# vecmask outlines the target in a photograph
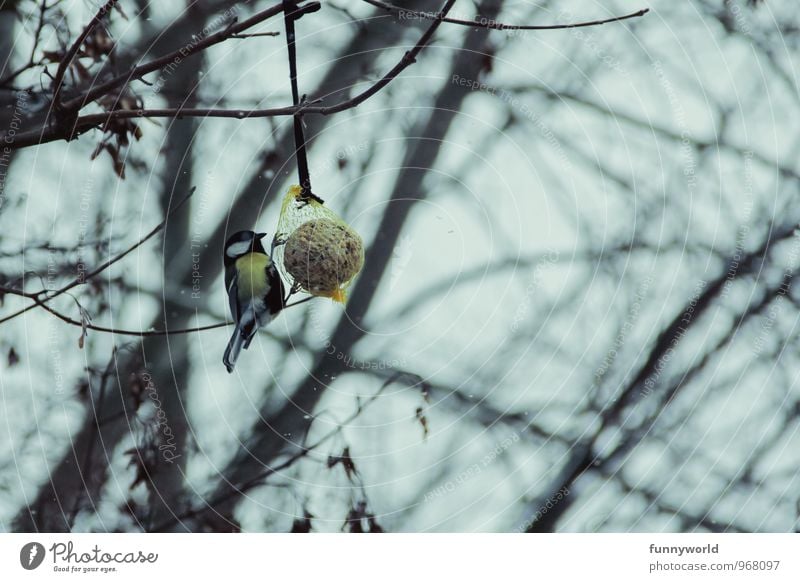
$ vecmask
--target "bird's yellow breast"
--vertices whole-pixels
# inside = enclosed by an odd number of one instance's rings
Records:
[[[267,293],[269,286],[269,282],[267,276],[267,270],[270,260],[267,255],[260,253],[249,253],[236,260],[238,295],[240,300],[245,301],[255,297],[263,297]]]

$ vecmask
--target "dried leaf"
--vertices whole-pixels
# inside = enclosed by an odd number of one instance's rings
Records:
[[[362,515],[357,509],[352,508],[346,517],[345,523],[342,528],[350,533],[365,533],[361,522],[362,520]]]
[[[94,161],[100,154],[105,148],[105,144],[101,141],[95,148],[93,152],[90,157],[90,160]]]
[[[147,485],[149,483],[148,476],[148,468],[143,456],[138,449],[134,447],[122,453],[131,457],[127,467],[135,467],[135,479],[129,487],[129,491],[133,491],[139,483],[143,483]]]
[[[346,517],[345,522],[342,527],[342,531],[347,531],[350,533],[384,533],[383,529],[377,522],[376,516],[367,510],[367,502],[361,499],[358,504],[349,511]]]
[[[344,470],[347,477],[352,481],[352,478],[357,475],[357,469],[352,458],[348,447],[344,447],[342,454],[338,456],[332,455],[328,457],[327,464],[327,468],[332,468],[338,464],[342,464]]]
[[[367,518],[369,529],[368,528],[369,533],[384,533],[384,529],[378,524],[375,516],[370,514]]]
[[[128,21],[129,19],[128,15],[126,13],[121,5],[121,3],[118,3],[114,5],[114,9],[116,9],[125,20]]]
[[[133,400],[133,407],[134,411],[138,411],[143,401],[146,387],[145,381],[140,373],[130,373],[129,390]]]
[[[230,517],[224,517],[220,515],[214,515],[203,518],[201,531],[207,533],[241,533],[241,525]]]
[[[90,381],[84,377],[79,380],[76,392],[79,397],[84,400],[87,399],[90,393]]]
[[[304,514],[302,518],[296,519],[293,523],[290,533],[310,533],[312,530],[312,523],[313,515],[306,509],[304,509]]]
[[[79,349],[83,349],[85,344],[85,340],[87,336],[88,332],[88,326],[91,322],[91,318],[88,312],[79,304],[78,306],[81,318],[81,334],[78,340]]]
[[[86,81],[91,80],[92,76],[89,70],[83,65],[82,65],[78,59],[75,59],[72,64],[72,67],[75,71],[78,76],[82,81]]]
[[[114,166],[114,171],[119,178],[123,180],[125,179],[125,166],[124,162],[119,161],[115,159]]]
[[[426,441],[429,435],[429,426],[427,418],[424,413],[424,410],[421,406],[416,409],[415,415],[417,420],[423,429],[423,437]]]
[[[60,63],[64,56],[65,56],[63,52],[57,51],[50,51],[44,50],[46,51],[42,51],[42,60],[46,62],[56,63]]]

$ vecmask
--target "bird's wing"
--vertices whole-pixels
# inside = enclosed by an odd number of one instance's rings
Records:
[[[266,297],[266,301],[269,311],[273,315],[283,309],[285,296],[285,289],[280,275],[274,264],[270,261],[266,268],[267,276],[270,286]]]
[[[236,266],[232,266],[227,268],[225,274],[225,282],[229,300],[229,304],[232,316],[235,322],[238,322],[240,318],[240,314],[238,296],[238,280]]]

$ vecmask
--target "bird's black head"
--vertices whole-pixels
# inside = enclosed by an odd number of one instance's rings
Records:
[[[227,241],[224,248],[224,259],[226,264],[231,263],[240,257],[248,253],[254,252],[267,254],[262,244],[261,239],[266,236],[266,233],[258,233],[248,230],[236,232]]]

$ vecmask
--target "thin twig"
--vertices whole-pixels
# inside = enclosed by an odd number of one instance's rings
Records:
[[[154,236],[164,228],[169,220],[189,199],[194,194],[194,186],[189,192],[168,214],[163,221],[137,242],[126,250],[103,263],[98,267],[87,274],[78,277],[63,287],[52,292],[46,289],[34,293],[22,292],[14,292],[14,294],[35,299],[35,304],[28,306],[0,319],[0,325],[38,306],[42,306],[46,303],[94,277],[122,259]]]
[[[168,54],[143,64],[132,67],[130,71],[91,88],[84,94],[65,102],[64,107],[68,109],[80,108],[119,87],[150,73],[167,66],[177,58],[182,60],[228,39],[233,35],[238,34],[282,12],[282,5],[278,4],[259,12],[241,22],[234,22],[226,28]]]
[[[83,31],[70,47],[65,55],[60,62],[55,76],[54,85],[53,102],[56,109],[61,109],[61,92],[65,75],[69,67],[85,41],[100,23],[105,16],[117,4],[118,0],[108,0],[98,11]]]
[[[86,480],[90,478],[93,455],[92,455],[97,437],[100,427],[100,420],[97,415],[99,410],[102,410],[105,397],[106,387],[116,360],[117,350],[115,345],[112,350],[112,355],[100,379],[100,387],[97,405],[92,407],[94,415],[94,422],[91,426],[91,432],[80,472],[81,480],[84,487],[80,489],[75,497],[71,513],[68,519],[68,524],[71,531],[76,517],[80,508],[80,503],[83,491],[88,491]]]
[[[232,322],[223,322],[188,328],[183,328],[175,330],[155,330],[145,331],[121,329],[95,325],[84,321],[76,320],[58,311],[47,305],[38,298],[34,298],[36,305],[42,308],[56,317],[65,323],[88,330],[119,335],[139,337],[150,337],[179,335],[216,329],[226,327],[232,324]],[[31,308],[36,306],[28,306]]]
[[[32,299],[36,305],[28,306],[23,312],[38,306],[50,313],[65,323],[87,330],[120,335],[139,337],[173,336],[229,327],[234,322],[223,322],[173,330],[150,330],[146,331],[115,328],[97,325],[84,321],[74,319],[49,306],[34,293],[26,292],[6,287],[0,287],[0,292],[24,297]],[[311,296],[286,305],[284,309],[297,306],[316,298]]]
[[[164,228],[171,217],[189,200],[197,188],[193,186],[186,195],[170,211],[165,219],[142,238],[132,246],[123,252],[108,260],[89,273],[78,277],[64,287],[46,298],[51,299],[87,281],[122,259],[149,240]],[[47,293],[47,289],[39,293]]]
[[[433,35],[439,27],[455,2],[455,0],[447,0],[440,12],[436,14],[434,20],[413,48],[406,52],[400,62],[396,65],[376,83],[361,93],[351,99],[337,105],[325,109],[320,113],[327,114],[331,114],[355,107],[362,103],[378,92],[387,85],[395,78],[406,68],[415,62],[418,55],[429,43]]]
[[[287,309],[287,308],[296,306],[307,302],[312,300],[316,297],[314,296],[310,296],[296,301],[292,303],[286,304],[283,309]]]
[[[41,35],[45,22],[47,10],[53,6],[47,6],[47,0],[40,0],[39,7],[38,23],[34,35],[34,40],[27,63],[11,73],[0,81],[0,87],[10,87],[15,79],[24,72],[39,64],[34,59],[39,46]]]
[[[261,33],[237,34],[231,35],[230,38],[243,39],[261,37],[276,37],[281,34],[278,32],[263,32]]]
[[[566,24],[542,25],[518,25],[501,23],[477,16],[472,21],[452,18],[443,18],[443,22],[477,28],[482,28],[500,30],[556,30],[596,26],[641,17],[648,13],[650,9],[646,8],[626,15],[604,19]],[[420,19],[437,20],[438,14],[406,9],[380,0],[362,0],[374,6],[399,15],[407,15],[412,19]]]
[[[29,132],[18,133],[9,147],[18,148],[72,137],[95,127],[101,127],[113,119],[120,119],[150,117],[167,117],[171,118],[192,117],[218,117],[243,119],[280,116],[317,114],[328,115],[338,113],[356,107],[381,90],[393,80],[406,68],[415,62],[417,56],[429,43],[431,38],[456,0],[448,0],[439,14],[441,18],[434,20],[415,45],[407,51],[399,62],[375,84],[352,98],[331,106],[319,106],[302,103],[300,105],[257,110],[191,109],[176,108],[164,109],[113,110],[108,112],[83,116],[77,119],[69,135],[50,126]],[[116,78],[90,91],[84,96],[76,99],[92,99],[106,93],[124,82],[157,69],[169,63],[171,58],[164,57],[146,65],[134,69],[131,73]],[[280,12],[281,6],[266,10],[258,15],[258,22],[267,18],[266,13],[270,16]],[[231,27],[230,30],[238,29],[246,23],[252,27],[255,16],[239,25]],[[64,103],[65,108],[71,106],[74,100]],[[213,44],[220,42],[225,38],[217,38]],[[137,72],[141,69],[149,69],[144,72]]]
[[[350,416],[340,423],[335,428],[324,435],[314,443],[308,446],[304,446],[296,453],[283,462],[273,467],[268,467],[238,487],[234,486],[229,490],[219,495],[202,507],[188,510],[179,515],[173,514],[170,518],[148,531],[161,531],[175,523],[194,516],[227,500],[236,495],[245,493],[271,476],[290,467],[299,460],[307,456],[333,437],[341,433],[343,428],[358,418],[365,410],[371,404],[378,398],[392,382],[387,380],[365,403],[358,402],[356,409]]]
[[[78,111],[90,103],[116,89],[155,71],[162,69],[178,59],[182,60],[228,39],[231,35],[240,33],[282,12],[282,5],[278,4],[262,11],[239,23],[235,22],[226,28],[195,43],[188,44],[180,49],[143,64],[132,67],[128,72],[117,76],[105,82],[94,85],[83,94],[62,103],[62,109],[68,111]],[[38,129],[18,133],[10,140],[5,132],[0,132],[0,140],[5,142],[6,146],[12,149],[17,149],[63,139],[71,140],[89,129],[100,126],[116,118],[121,119],[126,117],[110,115],[106,113],[75,118],[74,124],[67,128],[47,122]],[[140,113],[135,117],[149,117]]]
[[[18,133],[7,147],[15,149],[62,139],[71,139],[93,128],[101,128],[111,120],[147,117],[153,118],[212,117],[246,119],[253,118],[317,114],[328,115],[354,108],[379,91],[395,78],[400,72],[414,62],[415,57],[428,43],[433,33],[441,22],[463,25],[473,27],[506,30],[550,30],[596,26],[643,16],[650,11],[645,9],[627,15],[605,19],[567,24],[545,25],[513,25],[482,20],[470,21],[446,18],[449,8],[439,13],[404,11],[420,18],[433,20],[432,24],[414,48],[409,51],[398,64],[377,83],[353,98],[332,106],[318,106],[302,103],[293,106],[251,110],[197,109],[169,108],[165,109],[114,110],[103,113],[78,117],[69,132],[50,123],[36,130]],[[280,4],[260,12],[240,23],[235,23],[223,30],[182,49],[133,68],[128,72],[91,88],[84,94],[64,103],[63,107],[68,110],[79,110],[87,104],[121,86],[168,65],[176,58],[184,58],[221,42],[281,12],[284,7]],[[403,9],[379,0],[365,0],[378,7],[392,11]],[[5,133],[0,133],[0,139],[5,138]]]

